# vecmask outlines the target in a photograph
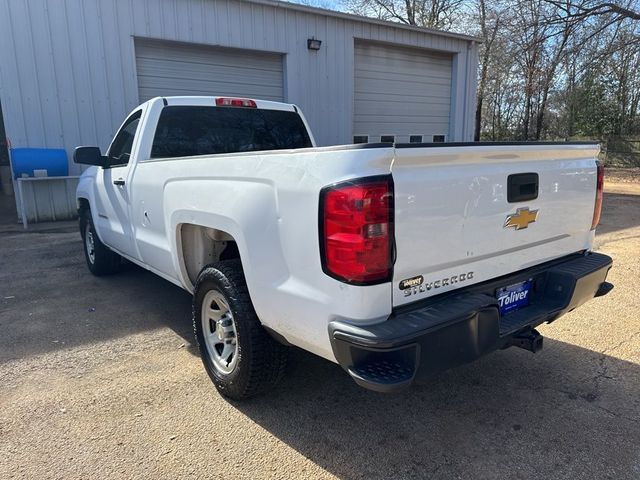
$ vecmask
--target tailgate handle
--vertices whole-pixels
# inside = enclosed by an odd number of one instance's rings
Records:
[[[539,182],[539,177],[537,173],[521,173],[517,174],[508,175],[507,188],[507,198],[509,203],[528,201],[536,199],[538,196]]]

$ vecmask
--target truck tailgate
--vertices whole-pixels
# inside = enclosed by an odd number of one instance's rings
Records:
[[[492,145],[425,147],[397,146],[392,167],[395,195],[395,230],[396,256],[393,279],[393,305],[397,306],[498,277],[575,252],[590,248],[593,238],[591,227],[596,193],[598,145],[592,144],[523,144],[519,145]],[[537,179],[537,197],[533,191]],[[509,185],[509,175],[515,175]]]

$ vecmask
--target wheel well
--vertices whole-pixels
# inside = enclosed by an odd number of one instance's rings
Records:
[[[239,252],[236,241],[231,235],[224,231],[204,226],[189,224],[182,224],[180,228],[180,235],[182,254],[182,260],[187,274],[192,284],[195,284],[198,276],[203,267],[209,264],[223,260],[227,260],[237,258],[241,258]]]
[[[77,206],[78,214],[81,216],[83,212],[90,209],[90,205],[88,200],[84,198],[81,198],[77,199]]]

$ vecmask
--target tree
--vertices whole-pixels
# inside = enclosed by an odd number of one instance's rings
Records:
[[[640,12],[634,9],[635,2],[631,1],[624,5],[618,3],[606,2],[602,2],[591,0],[585,0],[580,2],[549,0],[544,0],[548,3],[554,6],[564,13],[564,18],[582,21],[594,16],[612,16],[615,20],[628,19],[640,21]]]
[[[478,19],[480,27],[480,34],[483,41],[481,46],[480,65],[480,70],[477,97],[474,138],[477,142],[480,139],[483,107],[490,63],[492,59],[493,49],[500,26],[500,12],[488,9],[486,0],[478,0]]]
[[[346,9],[356,14],[394,21],[410,25],[442,29],[451,28],[455,21],[457,14],[465,0],[346,0]]]

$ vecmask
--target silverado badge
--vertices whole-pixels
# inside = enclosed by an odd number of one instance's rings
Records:
[[[505,228],[509,228],[513,227],[515,230],[526,229],[530,223],[532,223],[536,221],[538,214],[538,210],[531,210],[527,207],[522,208],[518,208],[515,214],[508,215],[503,226]]]

